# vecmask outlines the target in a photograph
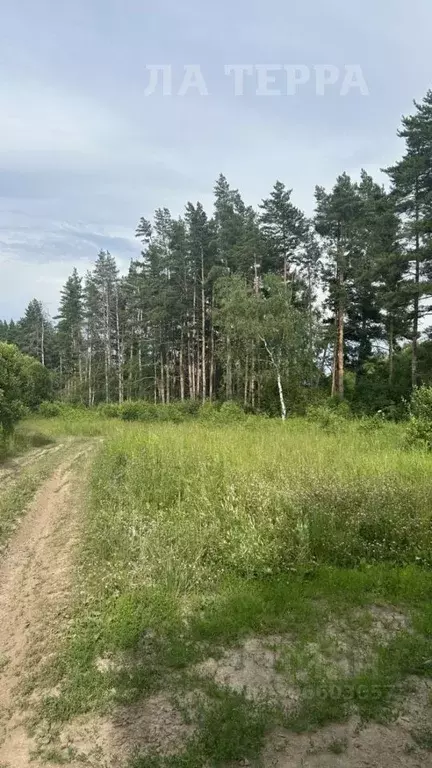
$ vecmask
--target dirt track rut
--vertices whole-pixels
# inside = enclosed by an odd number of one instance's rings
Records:
[[[38,490],[0,565],[0,768],[24,768],[37,766],[38,762],[30,759],[34,745],[27,735],[19,705],[19,692],[17,688],[30,655],[37,660],[42,658],[44,646],[50,647],[50,634],[61,631],[58,619],[66,607],[71,578],[72,557],[77,530],[77,516],[74,512],[74,474],[76,462],[92,448],[74,447],[68,451],[68,455]]]

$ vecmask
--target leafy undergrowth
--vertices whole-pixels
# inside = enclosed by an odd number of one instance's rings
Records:
[[[86,712],[106,713],[163,694],[172,698],[193,733],[173,755],[143,747],[132,763],[138,768],[215,765],[258,756],[270,731],[277,726],[300,732],[357,715],[364,721],[390,719],[411,680],[432,676],[432,549],[430,457],[400,451],[401,434],[393,426],[366,432],[351,425],[337,435],[324,433],[314,426],[298,420],[285,425],[265,422],[232,427],[192,424],[151,426],[114,424],[94,465],[77,588],[75,617],[60,656],[45,669],[40,715],[52,730]]]

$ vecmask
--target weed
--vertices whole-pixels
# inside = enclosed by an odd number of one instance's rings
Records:
[[[336,755],[341,755],[346,751],[348,747],[348,743],[346,739],[341,740],[335,740],[330,743],[328,747],[328,751]]]
[[[432,728],[427,728],[423,729],[419,729],[412,732],[412,736],[417,745],[422,749],[432,751]]]

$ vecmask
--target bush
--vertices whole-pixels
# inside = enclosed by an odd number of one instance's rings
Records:
[[[318,406],[310,406],[307,411],[307,418],[308,420],[316,423],[324,430],[331,433],[335,432],[342,428],[345,424],[346,420],[343,415],[340,414],[339,409],[330,408],[327,406]]]
[[[123,404],[120,408],[120,415],[122,420],[127,421],[141,421],[154,420],[157,418],[155,406],[151,406],[151,405],[141,401],[132,402],[132,401]]]
[[[5,343],[0,343],[0,439],[7,441],[13,433],[15,426],[19,420],[25,416],[29,408],[36,408],[43,399],[49,397],[51,385],[50,373],[36,360],[26,355],[22,354],[16,346]]]
[[[336,401],[333,406],[335,411],[341,418],[346,419],[350,419],[352,415],[351,408],[348,402],[344,401],[342,402]]]
[[[412,396],[409,410],[411,415],[409,423],[406,432],[405,439],[407,447],[417,447],[432,451],[432,387],[423,386],[414,390]]]
[[[227,424],[244,421],[246,420],[246,415],[242,408],[236,403],[232,401],[226,401],[221,405],[214,402],[206,402],[202,404],[199,410],[199,419],[203,421],[210,421],[214,423]]]
[[[423,421],[432,421],[432,387],[421,386],[423,387],[415,389],[412,395],[410,407],[410,412],[413,417]]]
[[[219,420],[225,423],[239,422],[245,419],[245,414],[238,404],[232,401],[227,401],[222,404],[219,413]]]
[[[174,403],[178,410],[186,416],[196,416],[200,410],[201,402],[198,400],[185,400]]]
[[[413,447],[422,448],[426,450],[432,450],[432,420],[423,419],[412,416],[406,430],[405,438],[405,442],[408,447]]]
[[[380,411],[373,416],[369,417],[365,416],[360,419],[359,424],[359,429],[364,432],[372,432],[377,430],[383,428],[386,420],[384,413]]]
[[[156,416],[159,420],[177,423],[183,422],[185,420],[185,416],[177,404],[162,404],[157,406],[156,407]]]
[[[38,412],[42,417],[47,418],[55,418],[61,415],[62,408],[61,404],[53,402],[44,401],[39,405]]]
[[[184,421],[185,417],[184,414],[177,404],[155,404],[144,401],[136,401],[134,402],[128,402],[119,407],[120,417],[126,421],[140,421],[144,422],[163,421],[178,423]]]
[[[119,404],[111,403],[107,403],[103,404],[100,404],[97,408],[98,413],[104,418],[120,418],[121,414],[121,407]]]
[[[216,421],[218,414],[219,408],[217,404],[213,402],[204,402],[199,408],[198,415],[200,420],[205,421]]]

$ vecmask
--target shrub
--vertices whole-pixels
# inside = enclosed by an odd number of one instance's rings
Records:
[[[315,422],[324,430],[331,433],[339,430],[344,426],[346,419],[339,413],[339,409],[334,409],[327,406],[318,406],[310,406],[307,411],[307,417],[309,421]]]
[[[411,416],[406,432],[405,439],[407,447],[417,447],[432,451],[432,387],[423,386],[414,390],[409,409]]]
[[[179,401],[174,404],[178,410],[186,416],[196,416],[200,410],[201,402],[198,400],[185,400],[183,401]]]
[[[40,363],[21,353],[16,346],[5,343],[0,343],[0,439],[6,440],[12,435],[15,425],[23,415],[23,406],[36,406],[43,399],[40,387],[35,387],[30,397],[30,392],[42,367]],[[36,397],[36,389],[38,389],[38,393]]]
[[[156,406],[156,416],[159,420],[177,423],[183,422],[185,419],[184,413],[180,409],[177,404],[163,404]]]
[[[148,412],[146,404],[142,402],[136,401],[138,402],[128,402],[123,404],[120,408],[120,415],[123,421],[137,421],[146,420],[146,416]]]
[[[421,386],[423,387],[415,389],[412,395],[410,407],[410,412],[412,416],[425,421],[432,421],[432,387]]]
[[[61,416],[62,408],[61,404],[53,402],[44,401],[40,404],[38,409],[38,413],[45,418],[55,418]]]
[[[213,402],[204,402],[199,408],[198,416],[200,420],[205,421],[216,421],[219,409],[217,404]]]
[[[111,403],[107,403],[103,404],[100,404],[97,408],[98,413],[104,418],[120,418],[121,414],[121,407],[119,404]]]
[[[359,429],[364,432],[371,432],[384,427],[385,421],[385,415],[380,411],[373,416],[369,417],[365,416],[360,419],[359,424]]]
[[[245,414],[238,404],[232,401],[227,401],[222,404],[219,413],[219,420],[224,423],[228,423],[241,421],[245,419]]]
[[[423,419],[412,416],[407,427],[405,437],[405,442],[408,447],[415,447],[422,448],[426,450],[432,450],[432,420]]]
[[[344,419],[350,419],[352,415],[351,407],[348,402],[344,401],[343,402],[337,401],[333,401],[333,407],[336,412],[338,416]]]

